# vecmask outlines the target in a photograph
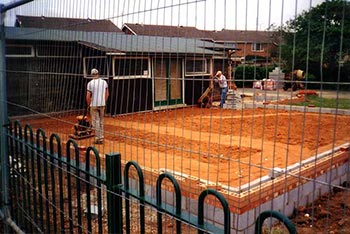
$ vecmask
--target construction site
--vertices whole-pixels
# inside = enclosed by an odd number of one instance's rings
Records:
[[[308,112],[304,106],[297,110],[291,110],[291,105],[262,104],[260,108],[226,109],[193,107],[152,112],[138,113],[105,118],[106,139],[104,145],[94,145],[90,137],[78,141],[79,146],[83,151],[92,144],[97,148],[103,159],[103,155],[112,152],[121,152],[123,162],[137,161],[146,173],[148,177],[146,185],[155,186],[156,177],[165,172],[171,172],[178,179],[186,199],[196,198],[203,189],[214,188],[222,193],[229,202],[232,213],[238,229],[245,229],[244,222],[248,226],[255,221],[255,217],[245,218],[255,210],[263,209],[261,206],[272,206],[290,215],[294,208],[310,202],[312,189],[319,189],[319,195],[327,193],[327,186],[315,186],[313,181],[325,176],[340,185],[345,179],[349,147],[350,115],[346,112],[342,114],[322,113],[318,111]],[[64,141],[69,139],[74,129],[75,115],[66,115],[53,118],[44,118],[20,121],[24,124],[28,123],[34,128],[43,128],[48,133],[57,133]],[[298,195],[292,195],[282,203],[275,200],[298,189]],[[238,224],[236,219],[247,220]],[[245,102],[249,107],[249,97]],[[215,201],[211,202],[215,206]]]
[[[1,144],[0,151],[0,233],[202,233],[229,234],[308,233],[350,233],[349,165],[350,147],[350,37],[350,2],[334,0],[296,4],[297,0],[260,0],[231,2],[222,0],[154,2],[150,1],[48,0],[6,0],[0,6],[0,99]]]

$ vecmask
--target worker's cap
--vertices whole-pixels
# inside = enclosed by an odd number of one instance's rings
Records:
[[[93,68],[91,71],[91,75],[95,75],[99,74],[99,71],[97,69]]]

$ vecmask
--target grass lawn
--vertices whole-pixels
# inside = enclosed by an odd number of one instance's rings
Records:
[[[340,99],[330,98],[324,98],[312,95],[308,96],[305,96],[305,97],[304,101],[294,103],[291,105],[306,106],[313,105],[317,107],[328,108],[348,109],[350,109],[350,99],[338,98]]]

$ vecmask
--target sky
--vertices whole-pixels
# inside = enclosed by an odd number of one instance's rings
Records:
[[[212,30],[232,29],[239,30],[266,30],[272,24],[279,26],[289,20],[294,18],[299,14],[325,1],[326,0],[35,0],[22,6],[7,12],[5,16],[5,25],[10,27],[14,25],[16,15],[44,16],[51,17],[85,18],[98,19],[108,19],[113,21],[120,29],[124,23],[137,23],[167,25],[180,26],[193,26],[199,29]],[[5,4],[16,1],[14,0],[0,0]]]

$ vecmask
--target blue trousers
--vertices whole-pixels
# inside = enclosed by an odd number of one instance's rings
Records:
[[[228,91],[228,87],[224,87],[226,88],[221,88],[221,99],[220,106],[222,109],[224,102],[225,104],[226,96],[226,95]]]

